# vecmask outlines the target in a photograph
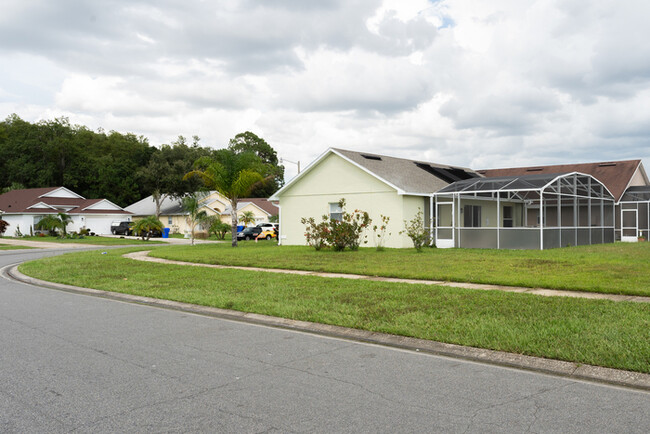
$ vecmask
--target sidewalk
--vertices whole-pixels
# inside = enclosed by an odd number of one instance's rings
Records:
[[[359,280],[365,280],[385,282],[415,284],[436,285],[469,289],[486,290],[497,290],[507,292],[525,293],[543,296],[558,296],[616,301],[624,301],[650,303],[650,297],[587,292],[581,291],[573,291],[538,288],[518,287],[497,285],[427,280],[394,278],[362,275],[338,273],[316,272],[310,271],[283,269],[251,267],[219,265],[186,262],[149,257],[150,251],[139,251],[123,255],[123,257],[134,260],[159,263],[225,269],[233,269],[274,273],[315,276],[329,278],[339,278]]]

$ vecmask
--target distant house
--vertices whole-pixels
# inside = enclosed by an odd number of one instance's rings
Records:
[[[160,219],[164,226],[170,228],[172,233],[184,233],[189,232],[188,212],[183,209],[182,199],[166,197],[162,202],[160,209]],[[239,198],[238,203],[238,219],[244,211],[253,211],[256,223],[268,222],[271,217],[278,215],[278,208],[265,198]],[[231,213],[230,200],[217,191],[208,191],[201,199],[202,209],[209,215],[218,215],[223,222],[231,224]],[[133,214],[135,220],[155,214],[156,206],[152,196],[149,196],[125,208],[125,210]],[[200,231],[206,229],[199,226]]]
[[[160,220],[166,228],[170,228],[171,233],[184,233],[189,232],[188,212],[183,208],[182,199],[166,197],[162,201],[160,209]],[[225,197],[216,191],[209,191],[201,199],[201,210],[205,211],[208,215],[220,215],[226,208],[229,202]],[[156,214],[156,206],[152,195],[145,198],[126,207],[125,210],[131,212],[136,220],[152,215]]]
[[[64,187],[51,187],[47,188],[39,188],[15,190],[0,195],[0,212],[3,220],[7,221],[10,225],[6,233],[11,236],[18,230],[24,234],[29,234],[34,231],[34,227],[45,215],[55,215],[59,213],[64,213],[70,216],[73,221],[67,226],[67,231],[77,231],[83,228],[87,229],[98,234],[109,234],[112,221],[120,220],[131,220],[131,213],[106,199],[87,199],[76,193]]]
[[[433,228],[434,223],[432,219],[434,204],[433,193],[456,181],[482,177],[471,169],[416,160],[411,160],[375,154],[330,148],[269,199],[280,202],[280,242],[284,245],[304,245],[306,241],[304,235],[305,227],[300,221],[302,217],[313,217],[320,221],[322,215],[335,215],[341,212],[337,205],[341,198],[345,198],[347,211],[358,209],[368,212],[373,221],[379,222],[382,215],[390,217],[387,233],[391,234],[385,241],[386,247],[409,247],[413,244],[405,234],[400,234],[404,227],[404,221],[413,219],[420,209],[423,213],[426,227]]]

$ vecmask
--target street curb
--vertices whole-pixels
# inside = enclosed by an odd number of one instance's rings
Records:
[[[436,355],[443,356],[543,373],[552,375],[637,389],[650,392],[650,374],[615,369],[504,352],[458,345],[331,325],[282,318],[191,304],[173,301],[73,286],[44,281],[27,276],[18,271],[18,265],[11,265],[2,269],[0,273],[20,282],[51,289],[162,308],[192,313],[207,316],[310,333],[319,335],[369,343]]]

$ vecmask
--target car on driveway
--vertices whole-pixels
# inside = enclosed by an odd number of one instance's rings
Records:
[[[270,240],[274,238],[277,238],[277,233],[274,229],[270,228],[267,228],[267,230],[262,231],[257,237],[258,240],[267,239],[265,240]]]
[[[134,222],[126,221],[122,221],[120,222],[114,222],[111,226],[111,233],[114,235],[133,235],[133,230]]]
[[[245,228],[241,231],[237,233],[237,240],[252,240],[257,238],[263,231],[263,229],[259,227],[249,227]]]

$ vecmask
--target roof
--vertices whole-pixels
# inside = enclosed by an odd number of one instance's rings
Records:
[[[79,195],[63,187],[49,187],[47,188],[40,188],[13,190],[0,195],[0,211],[9,214],[55,214],[62,212],[69,214],[123,214],[127,215],[131,213],[105,199],[86,199]],[[62,191],[69,197],[49,197],[48,194],[52,194],[58,191]]]
[[[632,186],[627,189],[623,195],[620,200],[623,201],[637,202],[638,201],[650,201],[650,186]]]
[[[314,167],[324,158],[332,153],[344,159],[397,190],[398,194],[429,195],[456,181],[473,178],[483,177],[473,170],[465,167],[447,165],[417,160],[412,160],[371,153],[353,151],[336,148],[330,148],[313,162],[302,172],[271,197],[272,200],[278,200],[277,196]]]
[[[267,198],[239,198],[237,205],[237,212],[238,212],[245,207],[251,204],[255,205],[263,211],[272,216],[278,215],[280,209],[275,205]],[[229,205],[222,214],[225,215],[231,215],[231,208]]]
[[[477,170],[477,172],[487,177],[498,177],[537,174],[551,174],[577,172],[588,174],[592,176],[604,184],[612,194],[615,200],[618,201],[625,191],[641,163],[641,160],[625,160],[623,161],[601,162],[589,163],[537,166],[510,168]]]
[[[577,174],[577,191],[572,193],[580,196],[601,197],[611,198],[612,197],[606,186],[602,190],[593,188],[594,183],[591,183],[592,189],[588,190],[590,185],[580,180],[580,176],[592,179],[599,185],[605,185],[590,175],[577,172],[569,172],[567,173],[543,174],[534,174],[510,176],[474,179],[461,181],[456,182],[440,190],[437,194],[461,193],[481,193],[504,192],[523,192],[532,191],[539,192],[555,184],[558,179],[571,177]],[[566,180],[563,186],[567,185]],[[572,185],[569,179],[569,185]]]
[[[132,204],[124,209],[138,216],[145,216],[154,215],[156,210],[156,206],[152,195]],[[161,204],[160,211],[160,215],[184,215],[188,214],[186,210],[183,207],[181,198],[175,198],[165,197]],[[203,201],[202,206],[210,207],[214,202],[218,202],[218,200],[214,199],[207,201]],[[215,191],[208,192],[206,197],[215,193]]]

